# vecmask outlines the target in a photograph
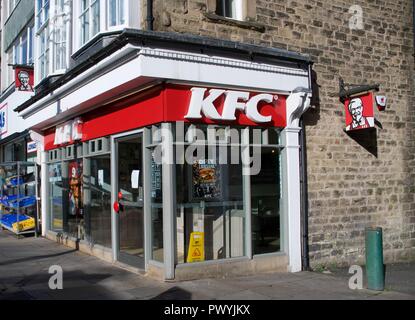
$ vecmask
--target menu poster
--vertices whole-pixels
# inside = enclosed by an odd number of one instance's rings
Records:
[[[69,163],[69,192],[70,214],[73,216],[83,216],[82,183],[82,179],[83,179],[82,175],[83,171],[82,165],[82,161],[76,161]]]
[[[195,162],[192,167],[192,195],[194,199],[207,200],[215,200],[219,199],[221,194],[220,179],[220,168],[213,159],[203,159]]]
[[[152,179],[151,190],[151,196],[153,199],[162,200],[162,166],[158,164],[154,161],[154,157],[152,157],[151,167],[151,175]]]

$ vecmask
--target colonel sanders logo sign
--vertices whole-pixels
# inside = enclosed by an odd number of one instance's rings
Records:
[[[32,92],[34,91],[33,84],[33,71],[32,69],[24,68],[16,68],[15,72],[16,74],[16,89],[19,91],[23,91]]]
[[[345,101],[346,121],[346,131],[351,131],[355,130],[366,129],[374,127],[374,120],[373,99],[373,95],[370,93],[361,96],[348,99]]]

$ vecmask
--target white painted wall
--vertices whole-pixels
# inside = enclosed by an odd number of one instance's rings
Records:
[[[15,133],[19,133],[29,128],[30,124],[30,121],[22,118],[15,112],[13,110],[18,106],[29,99],[34,93],[28,92],[22,92],[16,91],[10,95],[7,99],[0,103],[0,107],[6,104],[8,109],[7,124],[7,133],[0,135],[0,144],[2,139],[6,138]]]

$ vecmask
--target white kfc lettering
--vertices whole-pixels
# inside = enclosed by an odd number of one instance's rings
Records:
[[[212,120],[226,120],[231,121],[236,120],[235,114],[237,110],[243,111],[251,121],[258,123],[266,123],[272,121],[272,116],[265,116],[259,113],[258,108],[259,103],[262,102],[270,103],[279,98],[270,94],[259,94],[251,98],[249,92],[235,91],[229,91],[217,89],[213,89],[209,90],[209,94],[205,99],[206,88],[192,88],[191,90],[192,94],[188,112],[185,117],[187,119],[201,119],[203,115]],[[213,103],[225,93],[225,100],[222,115],[220,115]]]

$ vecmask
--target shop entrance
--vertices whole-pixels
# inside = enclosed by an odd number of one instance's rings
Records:
[[[145,255],[144,244],[144,201],[143,178],[143,138],[141,133],[137,134],[115,139],[116,164],[115,165],[116,172],[115,187],[120,206],[120,212],[117,214],[118,224],[118,260],[124,263],[140,268],[144,268],[144,259]]]

